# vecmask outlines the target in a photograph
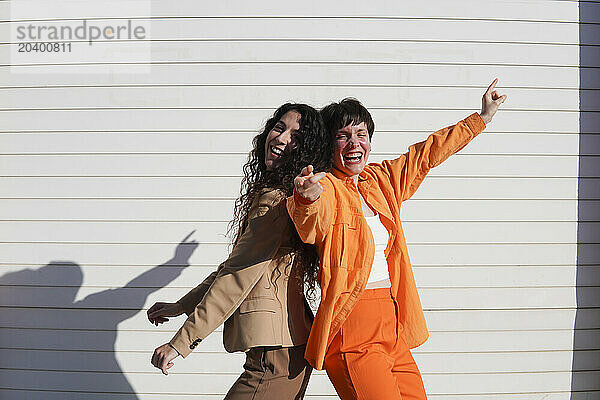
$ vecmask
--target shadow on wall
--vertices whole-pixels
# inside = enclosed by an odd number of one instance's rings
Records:
[[[596,398],[600,397],[600,222],[600,147],[600,75],[598,68],[600,61],[599,41],[600,35],[600,3],[579,2],[580,76],[580,113],[578,202],[577,291],[576,290],[577,307],[573,348],[574,349],[571,385],[571,400],[579,400]],[[595,26],[583,22],[596,22]],[[585,46],[593,43],[597,46]]]
[[[21,399],[104,399],[106,392],[119,393],[118,400],[138,400],[137,396],[120,367],[115,355],[115,345],[118,324],[136,315],[144,305],[149,294],[173,282],[189,264],[189,259],[197,246],[196,241],[187,242],[193,231],[176,248],[174,258],[141,274],[120,288],[104,290],[91,294],[79,301],[74,301],[81,285],[83,276],[81,267],[73,262],[52,262],[38,269],[28,269],[6,274],[0,277],[0,303],[2,310],[0,345],[1,363],[3,370],[0,376],[0,387],[15,389],[1,392],[8,398]],[[150,354],[143,354],[144,361],[149,363]],[[120,267],[114,267],[117,274]]]

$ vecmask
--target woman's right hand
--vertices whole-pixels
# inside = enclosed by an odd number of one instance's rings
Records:
[[[482,108],[480,114],[482,119],[486,125],[490,123],[493,117],[497,111],[500,105],[506,101],[508,95],[500,95],[494,88],[498,82],[498,78],[496,78],[487,89],[482,98]]]
[[[174,303],[156,302],[147,312],[148,320],[157,326],[169,320],[169,319],[165,317],[175,317],[180,315],[184,313],[183,307],[178,302]]]
[[[317,174],[313,174],[313,165],[308,165],[307,167],[303,168],[301,172],[294,180],[294,184],[296,192],[301,196],[306,199],[310,201],[316,201],[320,196],[323,191],[323,187],[321,185],[318,181],[327,175],[324,171]]]

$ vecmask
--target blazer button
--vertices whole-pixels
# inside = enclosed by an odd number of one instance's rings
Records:
[[[196,347],[194,344],[192,344],[188,347],[192,350]]]

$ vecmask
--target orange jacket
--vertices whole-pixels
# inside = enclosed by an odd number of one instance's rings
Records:
[[[374,241],[362,212],[358,190],[370,207],[377,211],[389,234],[389,239],[385,254],[388,264],[392,292],[397,304],[397,313],[402,336],[409,347],[413,348],[425,342],[428,337],[428,333],[410,262],[400,219],[401,202],[412,196],[430,169],[438,165],[454,153],[458,151],[486,127],[479,114],[475,113],[453,126],[444,128],[432,134],[424,141],[410,146],[408,152],[393,160],[386,160],[379,164],[368,164],[360,175],[358,185],[354,184],[353,179],[334,169],[319,181],[324,189],[317,201],[310,202],[296,193],[287,199],[287,209],[302,240],[316,245],[321,261],[318,279],[321,290],[321,301],[309,336],[305,357],[314,368],[322,369],[324,357],[328,346],[352,310],[365,288],[374,257]]]

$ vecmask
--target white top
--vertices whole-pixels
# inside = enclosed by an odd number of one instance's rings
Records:
[[[387,246],[389,235],[387,230],[381,222],[378,215],[365,218],[373,236],[375,244],[375,253],[372,268],[367,283],[377,282],[385,280],[389,278],[389,274],[387,262],[384,252]]]

